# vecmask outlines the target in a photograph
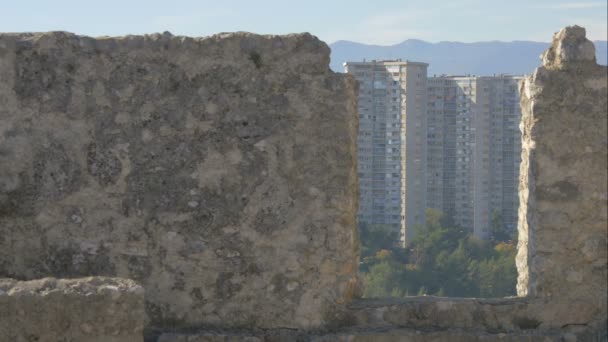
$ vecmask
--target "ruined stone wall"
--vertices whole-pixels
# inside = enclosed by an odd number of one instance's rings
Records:
[[[144,317],[144,289],[133,281],[115,278],[93,277],[69,280],[50,278],[32,281],[18,281],[11,279],[0,279],[0,342],[50,342],[65,341],[94,342],[132,342],[143,341]]]
[[[37,34],[0,34],[0,276],[22,279],[100,275],[130,278],[142,284],[146,292],[147,327],[163,329],[196,326],[310,328],[332,320],[332,308],[351,298],[358,261],[358,245],[355,220],[357,206],[356,151],[356,82],[329,70],[329,48],[312,35],[264,36],[243,33],[223,34],[205,38],[174,37],[169,34],[95,39],[61,32]]]
[[[520,211],[518,256],[516,260],[519,274],[518,295],[532,298],[543,305],[538,314],[538,320],[555,326],[584,325],[598,318],[606,319],[607,307],[607,206],[608,152],[607,147],[608,87],[607,68],[596,64],[594,46],[585,36],[584,27],[567,27],[556,34],[552,45],[542,57],[542,64],[521,86],[523,144],[520,186]]]

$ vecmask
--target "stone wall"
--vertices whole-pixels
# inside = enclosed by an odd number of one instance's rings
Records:
[[[538,315],[539,321],[548,322],[555,326],[582,325],[599,318],[607,319],[607,221],[608,180],[607,120],[608,114],[607,95],[608,89],[607,66],[596,65],[594,45],[585,38],[585,29],[574,25],[555,34],[552,46],[542,56],[543,65],[523,82],[521,91],[522,117],[522,158],[520,185],[520,211],[518,255],[516,260],[519,274],[517,289],[520,296],[527,296],[544,305]]]
[[[50,278],[32,281],[18,281],[11,279],[0,279],[0,341],[23,342],[35,341],[40,342],[74,341],[83,342],[132,342],[143,341],[144,317],[144,292],[142,287],[130,280],[115,278],[93,277],[69,280]]]
[[[60,32],[36,34],[1,34],[0,42],[0,276],[21,279],[99,275],[131,278],[144,285],[148,328],[204,326],[312,328],[331,320],[332,308],[351,299],[359,260],[355,219],[357,205],[356,148],[357,118],[355,81],[329,70],[329,48],[312,35],[264,36],[244,33],[222,34],[204,38],[175,37],[169,34],[96,39]]]

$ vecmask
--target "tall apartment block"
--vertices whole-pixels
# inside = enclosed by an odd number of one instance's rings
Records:
[[[360,118],[358,140],[358,164],[360,203],[358,217],[359,223],[387,225],[399,233],[401,246],[413,236],[415,226],[425,224],[426,198],[426,167],[427,128],[426,117],[427,95],[427,63],[394,61],[344,62],[345,72],[354,76],[360,85],[358,106]]]
[[[506,76],[495,77],[433,77],[428,79],[427,137],[428,141],[427,166],[427,207],[439,209],[457,225],[472,230],[476,236],[483,238],[489,237],[489,230],[492,224],[493,217],[500,217],[504,230],[513,231],[517,225],[518,197],[518,182],[521,148],[521,136],[519,125],[521,114],[519,105],[518,84],[522,77]]]

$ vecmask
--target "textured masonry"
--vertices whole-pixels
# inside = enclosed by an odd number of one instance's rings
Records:
[[[519,296],[528,296],[543,304],[539,320],[556,326],[583,325],[600,318],[605,328],[607,308],[607,230],[608,170],[607,129],[608,105],[607,68],[596,64],[594,45],[585,38],[585,29],[575,26],[563,29],[554,36],[553,44],[542,56],[543,64],[522,84],[522,159],[520,185],[520,198],[519,247],[516,261],[519,275],[517,288]]]
[[[312,35],[265,36],[239,33],[200,38],[175,37],[169,34],[96,39],[60,32],[36,34],[1,34],[0,42],[0,276],[22,279],[99,275],[131,278],[142,284],[146,292],[147,326],[152,328],[206,326],[312,328],[331,320],[332,308],[349,300],[355,287],[358,252],[355,218],[357,205],[356,152],[356,84],[351,78],[329,71],[329,48]]]
[[[65,341],[94,342],[132,342],[143,341],[144,317],[144,303],[143,288],[130,280],[115,278],[93,277],[70,280],[50,278],[31,281],[17,281],[9,279],[0,279],[0,342],[50,342]]]

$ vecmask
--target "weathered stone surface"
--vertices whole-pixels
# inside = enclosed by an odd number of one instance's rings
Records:
[[[523,298],[489,299],[461,298],[446,298],[429,296],[413,297],[400,300],[360,300],[352,303],[346,313],[350,314],[351,325],[361,328],[377,328],[396,327],[424,329],[463,329],[475,331],[506,332],[513,332],[537,328],[541,324],[529,315],[530,300]]]
[[[562,342],[563,340],[559,333],[551,332],[535,332],[506,334],[504,333],[492,334],[481,331],[467,331],[455,330],[424,331],[409,329],[392,329],[386,331],[382,330],[372,331],[359,331],[331,334],[311,339],[311,342],[492,342],[496,341],[505,342]]]
[[[429,332],[441,331],[446,332],[460,331],[464,336],[489,335],[485,339],[503,341],[504,336],[576,336],[579,341],[604,341],[607,337],[605,318],[600,315],[586,322],[579,319],[578,323],[564,324],[564,317],[550,316],[555,308],[551,302],[529,298],[506,298],[486,299],[464,298],[446,298],[426,296],[424,297],[415,297],[399,300],[392,299],[380,300],[358,300],[350,304],[344,315],[349,318],[347,326],[362,332],[378,330],[407,329]],[[572,310],[585,316],[589,309],[573,302]],[[428,341],[435,341],[430,336],[428,334]]]
[[[158,338],[158,342],[272,342],[295,341],[299,342],[310,341],[311,337],[314,333],[287,329],[271,329],[273,330],[259,331],[255,332],[251,331],[213,331],[182,333],[167,333],[163,334]]]
[[[596,63],[595,50],[594,44],[586,38],[586,32],[584,28],[577,26],[573,26],[564,28],[555,34],[553,38],[553,42],[549,49],[541,56],[543,65],[546,69],[562,69],[578,65],[585,64],[592,65]]]
[[[28,281],[19,281],[11,279],[0,279],[0,341],[23,342],[35,341],[42,342],[64,341],[69,342],[130,342],[143,341],[144,317],[144,289],[131,280],[117,278],[91,277],[71,280],[50,278]]]
[[[233,333],[231,334],[206,332],[208,333],[196,333],[188,334],[170,333],[164,334],[159,337],[158,342],[263,342],[265,338],[249,334],[245,334]]]
[[[445,329],[422,330],[402,328],[379,328],[375,329],[354,329],[329,333],[315,332],[304,333],[295,331],[278,331],[272,330],[261,332],[242,332],[228,331],[193,333],[169,333],[161,335],[157,342],[284,342],[288,341],[305,342],[428,342],[564,342],[578,341],[580,342],[603,341],[604,336],[588,330],[573,332],[566,332],[557,330],[547,331],[532,330],[508,333],[500,332],[493,333],[479,330]]]
[[[316,327],[332,319],[327,309],[350,300],[359,259],[355,220],[357,201],[355,142],[357,129],[356,83],[347,76],[329,71],[329,48],[312,35],[262,36],[244,33],[222,34],[204,38],[175,37],[169,34],[96,39],[60,32],[37,34],[0,34],[0,276],[30,279],[48,276],[71,277],[97,275],[128,277],[141,283],[146,290],[147,327],[231,326],[238,327]]]
[[[584,29],[576,26],[565,28],[555,35],[553,45],[543,56],[543,64],[523,83],[521,91],[523,144],[520,189],[519,251],[516,261],[519,273],[518,295],[530,297],[542,305],[535,310],[539,321],[551,326],[583,325],[596,319],[607,320],[607,218],[608,180],[607,120],[608,114],[607,95],[608,87],[607,68],[596,64],[593,55],[593,44],[586,39]]]

